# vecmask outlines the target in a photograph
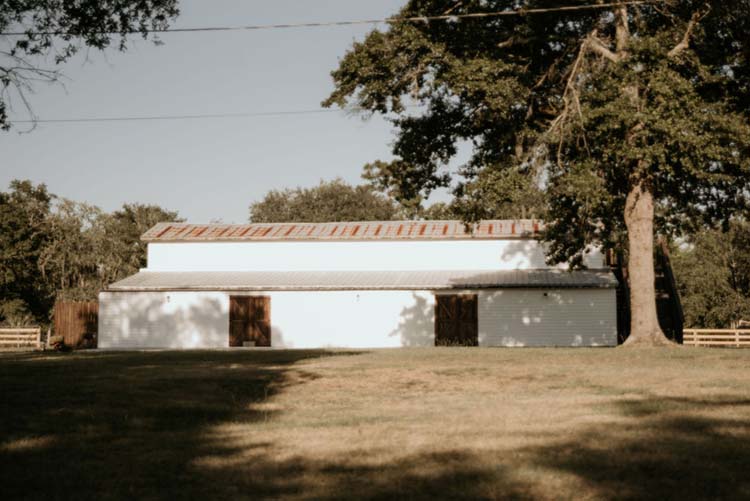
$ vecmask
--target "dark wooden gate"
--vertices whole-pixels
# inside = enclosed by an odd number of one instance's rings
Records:
[[[90,302],[57,301],[54,308],[54,335],[63,337],[63,343],[68,347],[75,349],[97,348],[98,320],[98,303],[94,301]]]
[[[247,343],[251,346],[271,347],[271,339],[270,296],[230,296],[229,347],[242,347]]]
[[[476,294],[453,295],[436,295],[435,316],[435,346],[478,346],[478,303]]]

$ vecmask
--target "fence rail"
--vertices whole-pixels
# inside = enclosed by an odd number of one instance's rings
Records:
[[[750,347],[750,329],[685,329],[683,335],[683,344],[690,346],[701,346],[708,347],[712,346],[719,347]]]
[[[42,349],[41,334],[41,330],[38,326],[33,328],[0,328],[0,350],[19,349]]]

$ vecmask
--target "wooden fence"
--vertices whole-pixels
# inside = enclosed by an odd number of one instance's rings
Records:
[[[720,347],[750,347],[750,329],[685,329],[683,335],[683,344],[689,346]]]
[[[98,302],[90,302],[58,301],[55,305],[54,312],[54,332],[56,336],[62,336],[65,346],[75,349],[97,348],[98,316]]]
[[[4,350],[17,349],[42,349],[41,334],[41,330],[38,326],[31,328],[4,328],[0,329],[0,349]]]

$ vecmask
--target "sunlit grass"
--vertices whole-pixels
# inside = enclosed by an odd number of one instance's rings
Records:
[[[555,499],[648,498],[750,498],[750,351],[689,349],[634,350],[612,349],[508,349],[442,348],[359,352],[311,351],[256,351],[30,354],[0,355],[0,482],[5,498],[259,498],[539,498]]]

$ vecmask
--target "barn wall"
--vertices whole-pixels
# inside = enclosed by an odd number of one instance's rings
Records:
[[[615,346],[617,342],[617,327],[615,289],[576,289],[554,290],[528,289],[508,289],[479,292],[479,346]]]
[[[213,242],[163,243],[153,242],[148,245],[148,269],[154,271],[378,271],[401,270],[423,271],[428,270],[493,270],[546,268],[543,245],[534,240],[477,240],[445,241],[433,241],[279,242]],[[599,251],[593,251],[585,262],[591,268],[603,268],[603,259]]]
[[[209,348],[228,347],[229,311],[228,295],[220,292],[102,292],[99,296],[99,348]]]
[[[410,291],[334,291],[330,292],[276,292],[265,294],[271,297],[272,346],[292,348],[327,347],[367,347],[430,346],[434,345],[434,297],[430,292]],[[219,292],[104,292],[100,294],[99,343],[100,348],[205,348],[228,347],[229,311],[229,293]]]
[[[272,347],[292,348],[333,347],[365,348],[434,345],[434,294],[426,291],[323,291],[317,292],[268,292],[271,299]],[[540,289],[479,291],[478,312],[479,346],[616,346],[615,289],[570,289],[545,291]],[[99,327],[99,348],[207,348],[228,347],[229,311],[229,292],[102,292],[100,296]]]
[[[434,346],[434,296],[429,292],[413,291],[332,291],[328,292],[279,292],[271,294],[272,346],[296,348],[331,347],[350,347],[354,348],[416,346]]]

